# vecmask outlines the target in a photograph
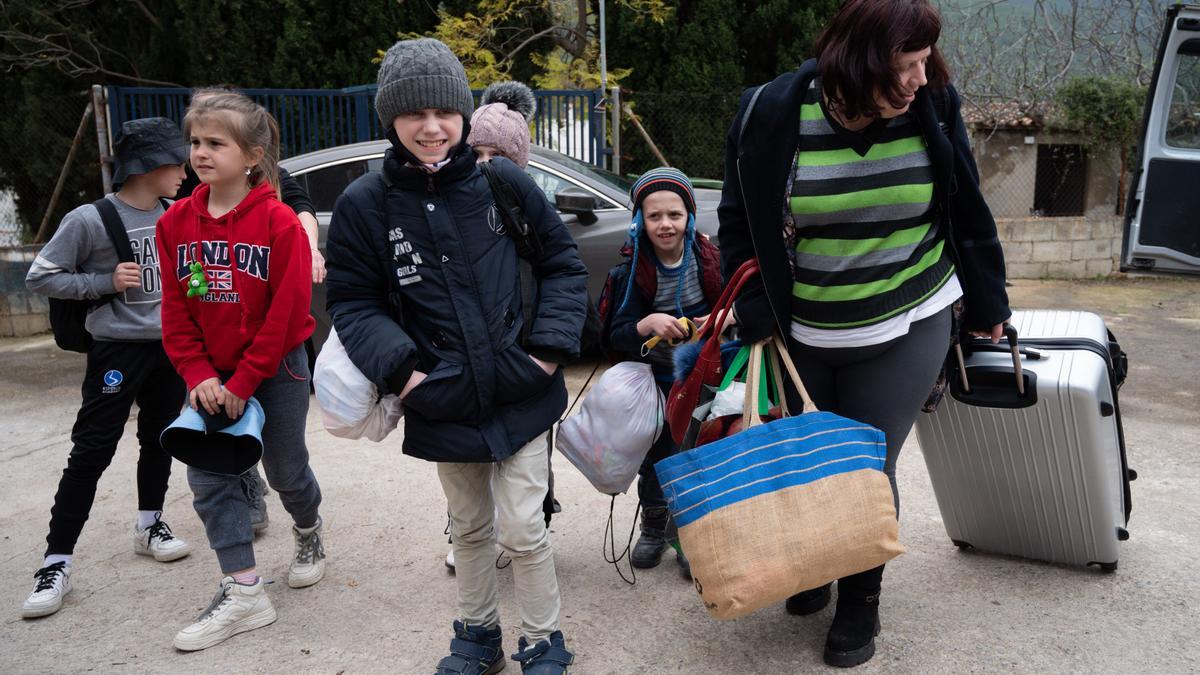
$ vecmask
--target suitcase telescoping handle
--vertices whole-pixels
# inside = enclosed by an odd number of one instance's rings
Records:
[[[1021,358],[1022,350],[1018,343],[1018,332],[1014,325],[1006,324],[1004,328],[1004,334],[1011,353],[1018,395],[1023,398],[1026,394],[1026,389]],[[962,389],[965,394],[971,394],[972,392],[967,373],[965,361],[960,340],[954,346]]]

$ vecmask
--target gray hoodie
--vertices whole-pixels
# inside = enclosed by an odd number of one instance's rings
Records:
[[[43,247],[27,274],[26,285],[32,291],[55,298],[72,299],[96,299],[116,292],[111,276],[119,261],[117,253],[105,229],[98,211],[92,204],[85,204],[68,213],[49,242]],[[152,210],[136,209],[111,194],[105,196],[115,205],[126,230],[135,260],[141,267],[141,288],[131,288],[90,312],[85,326],[95,339],[109,341],[148,341],[161,339],[160,301],[161,285],[155,240],[155,224],[164,211],[158,203]]]

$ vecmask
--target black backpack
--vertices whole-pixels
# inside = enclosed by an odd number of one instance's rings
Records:
[[[543,254],[543,248],[536,232],[529,224],[525,216],[520,199],[515,190],[500,174],[496,167],[489,162],[484,162],[479,165],[489,184],[507,234],[513,239],[519,256],[524,324],[520,338],[522,344],[526,343],[532,323],[536,284],[531,262],[540,260]],[[587,303],[587,311],[581,337],[581,355],[594,354],[601,348],[603,323],[590,294]]]
[[[94,343],[93,338],[84,325],[86,318],[91,311],[113,300],[117,294],[110,294],[97,299],[71,299],[49,298],[49,318],[56,344],[63,350],[86,353],[90,351]],[[92,203],[99,213],[109,238],[114,245],[120,262],[135,262],[132,251],[124,225],[114,205],[106,198],[102,198]],[[163,201],[164,210],[168,204]]]

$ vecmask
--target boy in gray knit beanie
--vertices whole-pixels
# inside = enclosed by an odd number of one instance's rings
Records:
[[[433,168],[451,157],[464,139],[464,128],[474,109],[472,94],[463,65],[445,44],[431,37],[397,42],[385,54],[378,73],[375,107],[380,120],[395,145],[397,140],[410,157],[405,157],[409,162]]]
[[[368,174],[353,182],[336,202],[328,233],[327,304],[347,353],[377,386],[400,397],[405,409],[404,453],[436,463],[450,521],[458,599],[449,654],[438,661],[437,674],[496,673],[505,666],[496,562],[498,546],[511,561],[521,628],[513,658],[525,673],[562,674],[573,661],[560,628],[561,599],[543,503],[549,489],[550,431],[566,405],[566,386],[560,366],[576,356],[586,311],[586,272],[569,232],[534,180],[506,161],[495,165],[522,202],[526,218],[543,247],[535,269],[538,291],[529,308],[519,292],[520,262],[515,244],[505,235],[489,184],[466,144],[474,102],[464,68],[446,45],[429,38],[396,42],[380,64],[375,107],[392,146],[385,154],[381,176]],[[404,310],[399,316],[383,311],[398,295]]]

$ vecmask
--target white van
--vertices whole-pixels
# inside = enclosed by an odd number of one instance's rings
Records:
[[[1200,274],[1200,4],[1176,4],[1169,8],[1143,116],[1143,134],[1126,216],[1121,262],[1121,271],[1155,271]]]

